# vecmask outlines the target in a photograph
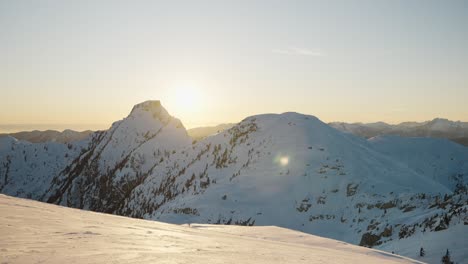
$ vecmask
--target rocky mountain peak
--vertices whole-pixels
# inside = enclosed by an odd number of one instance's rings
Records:
[[[167,120],[170,116],[166,109],[164,108],[159,100],[149,100],[135,105],[129,115],[129,117],[140,117],[143,115],[152,114],[153,118],[158,119],[162,121]]]

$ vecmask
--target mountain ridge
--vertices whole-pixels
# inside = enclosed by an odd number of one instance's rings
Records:
[[[404,122],[392,125],[383,122],[371,123],[356,123],[334,122],[329,123],[330,126],[342,131],[366,138],[384,135],[396,135],[404,137],[423,137],[446,138],[463,145],[468,146],[468,122],[453,121],[443,118],[435,118],[432,120],[421,122]]]
[[[64,143],[70,143],[76,141],[80,141],[86,139],[89,135],[95,132],[90,130],[80,131],[75,131],[70,129],[66,129],[60,132],[56,130],[46,130],[42,131],[38,130],[17,132],[15,133],[8,133],[0,134],[0,138],[10,136],[15,138],[19,140],[27,141],[33,143],[55,142]]]
[[[355,134],[355,135],[367,138],[384,135],[397,135],[405,137],[436,137],[447,138],[457,143],[468,146],[468,136],[454,134],[450,132],[444,134],[439,131],[434,135],[428,132],[414,131],[410,131],[417,129],[427,130],[431,128],[420,128],[423,126],[431,127],[438,123],[440,127],[445,128],[440,123],[444,123],[448,127],[459,126],[458,130],[468,130],[468,122],[458,121],[454,121],[444,118],[435,118],[427,121],[417,122],[408,121],[395,124],[391,124],[381,121],[369,123],[355,122],[351,123],[343,122],[330,122],[328,124],[337,129]],[[12,136],[18,139],[34,143],[48,142],[51,141],[63,143],[68,143],[83,140],[95,131],[89,130],[80,132],[68,129],[62,131],[48,130],[41,131],[39,130],[0,134],[0,137]],[[187,129],[187,132],[193,140],[200,140],[206,137],[223,131],[232,127],[236,123],[225,123],[214,126],[204,126]]]
[[[0,184],[1,192],[11,195],[26,197],[72,207],[133,217],[177,223],[198,223],[253,225],[276,225],[370,247],[383,248],[411,257],[419,251],[418,237],[427,235],[438,237],[465,228],[467,204],[468,150],[464,147],[445,140],[390,137],[377,137],[369,140],[339,131],[313,116],[291,112],[251,116],[230,128],[195,142],[188,135],[180,120],[171,117],[158,101],[149,101],[135,106],[127,117],[114,123],[109,130],[94,133],[87,141],[69,153],[69,159],[57,163],[53,158],[37,165],[33,162],[27,144],[9,139],[10,144],[17,149],[6,148],[0,155],[0,179],[8,178]],[[29,182],[23,182],[22,173],[16,170],[33,166],[45,171],[53,165],[55,169],[49,171],[48,186],[28,192]],[[454,239],[454,258],[467,259],[467,255],[457,248],[466,246],[466,241]],[[424,242],[424,248],[432,254],[445,247],[445,241],[440,243]],[[399,240],[404,240],[409,246],[398,249]],[[435,256],[427,261],[436,262]]]

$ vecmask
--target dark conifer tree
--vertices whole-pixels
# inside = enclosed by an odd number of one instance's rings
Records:
[[[455,263],[451,261],[450,254],[449,250],[447,249],[446,253],[442,258],[441,262],[444,264],[452,264]]]

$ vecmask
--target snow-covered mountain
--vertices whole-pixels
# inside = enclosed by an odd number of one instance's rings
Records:
[[[383,122],[371,123],[351,123],[335,122],[329,123],[329,125],[344,132],[348,132],[361,137],[368,138],[383,135],[396,135],[404,137],[425,137],[446,138],[463,145],[468,146],[468,122],[455,121],[439,118],[432,119],[434,120],[423,122],[405,122],[394,125],[387,124]]]
[[[32,198],[67,206],[140,218],[177,223],[198,223],[251,225],[275,225],[365,246],[383,249],[427,262],[438,262],[448,247],[455,261],[466,261],[468,243],[460,233],[466,232],[468,203],[467,185],[468,177],[468,148],[444,139],[424,138],[377,137],[368,140],[337,130],[312,116],[293,113],[257,115],[245,119],[231,128],[193,143],[179,120],[170,116],[158,101],[149,101],[135,106],[129,116],[113,124],[109,130],[93,134],[86,148],[68,162],[63,162],[47,175],[53,175],[48,188],[41,188]],[[22,158],[16,150],[0,155],[0,161],[5,165],[8,156],[12,165],[0,167],[0,176],[8,178],[9,184],[2,188],[2,192],[14,195],[9,188],[24,178],[18,167],[29,165],[28,161],[15,161]],[[419,258],[420,247],[425,249],[426,256]]]
[[[88,144],[88,139],[74,142],[66,144],[54,142],[36,143],[35,144],[25,141],[20,141],[10,136],[0,137],[0,192],[10,195],[27,198],[38,199],[50,188],[53,178],[59,174],[60,172],[86,149]]]
[[[184,225],[176,225],[84,211],[0,195],[0,234],[2,234],[0,257],[3,263],[195,263],[266,263],[344,263],[422,263],[411,259],[377,250],[364,248],[333,240],[273,226],[256,227],[225,226],[200,224]]]
[[[148,101],[134,106],[128,117],[113,124],[109,130],[92,139],[87,151],[65,168],[54,180],[50,188],[44,195],[43,200],[53,203],[57,203],[69,206],[104,212],[114,212],[122,207],[122,203],[137,186],[141,185],[159,164],[163,164],[165,158],[178,149],[191,145],[191,140],[181,122],[177,119],[172,117],[161,105],[159,101]]]
[[[84,131],[80,132],[68,129],[61,132],[55,130],[37,131],[39,130],[21,132],[6,134],[0,134],[0,138],[10,136],[15,138],[19,140],[26,141],[33,143],[58,142],[59,143],[71,143],[75,141],[80,141],[84,140],[92,134],[93,132],[89,130]]]

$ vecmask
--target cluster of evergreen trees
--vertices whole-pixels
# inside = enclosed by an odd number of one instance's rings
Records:
[[[451,259],[449,250],[447,248],[446,254],[442,257],[441,262],[443,264],[452,264],[454,263]],[[421,246],[419,256],[422,257],[426,256],[425,255],[425,251]]]

